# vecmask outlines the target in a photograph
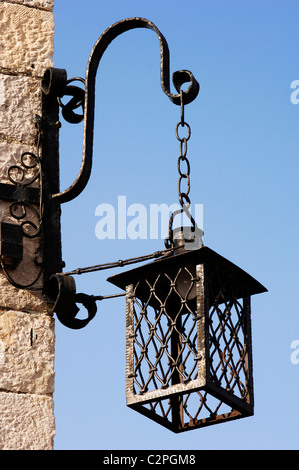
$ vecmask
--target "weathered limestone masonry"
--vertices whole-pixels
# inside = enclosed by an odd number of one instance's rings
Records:
[[[55,431],[53,399],[54,385],[54,320],[50,315],[39,291],[19,289],[11,285],[0,268],[0,450],[52,450]],[[36,152],[37,129],[33,119],[36,114],[41,116],[41,79],[45,68],[52,66],[54,35],[53,0],[0,0],[0,183],[10,183],[7,174],[8,167],[19,163],[21,155],[25,152]],[[11,275],[20,282],[27,283],[35,276],[34,269],[30,264],[36,250],[36,240],[23,237],[24,254],[21,262]],[[9,212],[9,202],[0,199],[0,221],[12,222]]]

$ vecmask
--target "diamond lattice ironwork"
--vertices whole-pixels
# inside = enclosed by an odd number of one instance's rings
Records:
[[[176,432],[180,432],[253,414],[253,399],[250,312],[250,294],[263,291],[263,287],[242,270],[205,247],[191,252],[166,258],[109,279],[109,280],[127,290],[127,405]]]

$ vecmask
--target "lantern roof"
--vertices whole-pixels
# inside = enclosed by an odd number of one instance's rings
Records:
[[[216,271],[219,276],[227,278],[235,285],[238,285],[238,290],[240,293],[240,297],[262,293],[268,291],[265,287],[250,275],[233,263],[206,246],[202,246],[200,249],[186,251],[183,247],[174,254],[164,256],[154,261],[138,267],[131,270],[110,276],[107,281],[126,291],[126,286],[137,283],[142,277],[146,277],[185,266],[195,266],[199,264],[204,264],[210,270]]]

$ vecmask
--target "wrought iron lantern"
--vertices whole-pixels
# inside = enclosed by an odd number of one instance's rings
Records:
[[[68,79],[65,69],[50,68],[45,72],[42,83],[42,116],[35,116],[37,131],[37,153],[25,152],[21,157],[20,163],[8,169],[10,184],[0,184],[0,198],[10,202],[11,224],[1,222],[0,263],[4,274],[15,287],[26,289],[41,289],[44,297],[63,325],[75,329],[84,328],[97,313],[96,301],[117,296],[126,296],[127,325],[126,330],[126,393],[128,406],[175,432],[179,432],[252,415],[253,411],[253,389],[250,297],[266,291],[263,286],[240,268],[202,244],[202,234],[192,216],[190,209],[190,164],[187,157],[187,143],[192,132],[184,117],[184,107],[198,96],[199,84],[188,69],[173,73],[173,83],[177,93],[170,93],[169,64],[169,50],[165,38],[153,23],[143,18],[128,18],[112,25],[99,38],[90,55],[85,78]],[[101,57],[111,42],[122,33],[135,28],[149,28],[157,34],[160,46],[160,74],[162,90],[170,100],[181,108],[181,119],[176,128],[176,136],[180,143],[178,194],[181,208],[170,216],[168,238],[162,251],[140,257],[63,272],[60,225],[60,205],[78,197],[88,183],[92,166],[96,74]],[[61,192],[59,186],[59,154],[58,150],[59,106],[67,122],[78,123],[84,120],[82,165],[73,185]],[[149,263],[111,277],[107,280],[127,293],[104,296],[92,296],[76,292],[75,275],[155,259]],[[35,262],[38,272],[35,279],[25,284],[16,281],[11,272],[21,266],[24,260],[23,237],[40,239]],[[192,227],[172,228],[175,215],[184,212],[188,217]],[[76,318],[79,311],[77,304],[82,304],[89,314],[86,319]],[[84,90],[71,83],[79,79],[85,86]],[[181,126],[187,128],[187,137],[180,137]],[[71,96],[69,103],[63,104],[61,99],[66,96]],[[186,91],[181,90],[184,83],[189,83]],[[36,285],[42,277],[43,283],[41,288]],[[77,113],[77,108],[82,108],[82,114]]]
[[[109,281],[126,291],[126,361],[126,395],[127,405],[176,433],[204,426],[252,415],[253,411],[253,389],[250,296],[266,291],[263,286],[240,268],[207,247],[186,251],[180,236],[174,246],[179,247],[173,255],[167,255],[144,266],[110,277]]]

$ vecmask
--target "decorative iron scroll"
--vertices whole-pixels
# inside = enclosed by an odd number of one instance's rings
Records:
[[[15,164],[9,167],[7,175],[11,185],[1,184],[1,198],[6,199],[10,201],[9,210],[10,215],[21,228],[24,238],[33,239],[40,237],[42,230],[42,193],[41,160],[39,155],[41,140],[41,117],[35,114],[34,119],[37,130],[37,137],[36,154],[32,152],[26,152],[22,153],[19,164]],[[38,269],[38,273],[34,279],[28,283],[24,284],[16,281],[11,274],[4,260],[1,257],[1,266],[4,273],[11,284],[18,288],[24,289],[29,288],[34,288],[40,290],[41,288],[35,287],[41,276],[43,271],[42,260],[42,250],[40,245],[36,252],[34,262]],[[38,188],[32,186],[34,182],[38,183]]]
[[[72,82],[77,81],[81,81],[85,86],[85,80],[79,77],[75,77],[70,79],[66,81],[65,87],[63,91],[63,96],[70,96],[72,97],[65,105],[62,101],[62,97],[58,96],[58,101],[59,105],[62,109],[62,114],[65,120],[70,123],[75,124],[80,123],[84,118],[84,104],[85,90],[77,86],[71,85]],[[77,109],[82,107],[83,114],[79,114],[75,113],[76,108]]]
[[[35,208],[33,204],[27,201],[27,193],[26,188],[31,185],[36,181],[40,182],[41,168],[41,163],[38,156],[31,152],[24,152],[20,158],[21,161],[20,165],[13,165],[8,170],[8,178],[17,188],[15,192],[15,195],[18,199],[11,204],[9,208],[11,216],[15,219],[21,221],[21,225],[23,234],[26,238],[34,238],[40,235],[41,229],[41,202],[38,209]],[[26,173],[30,172],[30,170],[34,170],[35,174],[26,179]],[[28,218],[28,210],[33,216],[35,220],[34,222]]]

